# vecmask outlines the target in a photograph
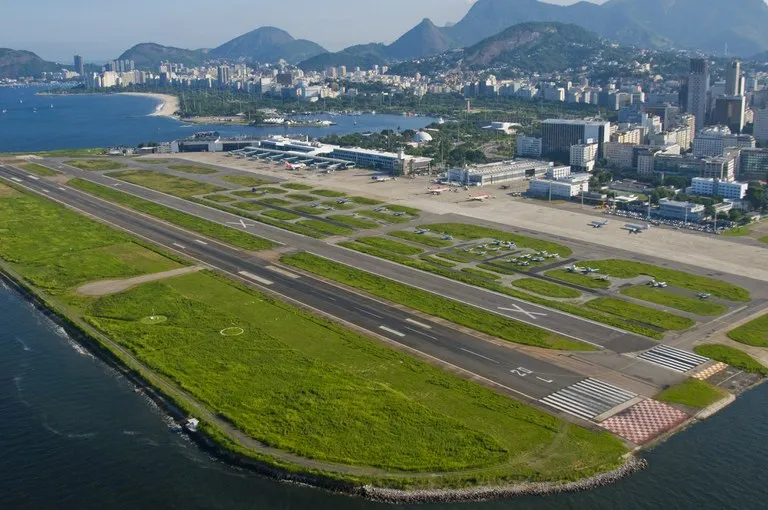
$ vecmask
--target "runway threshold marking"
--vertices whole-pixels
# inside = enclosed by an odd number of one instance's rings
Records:
[[[460,348],[460,350],[475,356],[486,360],[491,362],[495,364],[499,364],[499,362],[498,361],[480,354],[470,350],[464,348]]]
[[[33,180],[38,181],[39,179],[38,177],[31,175],[27,175],[28,178]]]
[[[535,320],[539,317],[545,317],[548,315],[544,313],[534,312],[530,312],[515,304],[511,304],[515,308],[510,308],[500,307],[497,309],[504,311],[516,313],[521,313],[529,317],[530,319]]]
[[[207,246],[208,244],[207,242],[197,239],[195,239],[195,242],[199,244]]]
[[[405,334],[396,330],[387,327],[382,325],[378,328],[384,331],[392,334],[402,338],[406,336]]]
[[[246,271],[240,271],[238,274],[245,277],[255,281],[264,285],[272,285],[274,282],[258,276]]]
[[[275,266],[269,265],[271,266],[266,266],[266,268],[272,271],[287,277],[289,278],[296,279],[300,278],[300,276],[296,274]]]
[[[365,314],[379,319],[383,319],[383,317],[374,313],[361,308],[356,308],[356,310]]]
[[[180,244],[176,243],[172,243],[172,245],[180,249],[185,250],[186,248],[186,247]]]
[[[425,329],[432,329],[432,326],[419,322],[410,318],[407,318],[406,321],[407,322]]]

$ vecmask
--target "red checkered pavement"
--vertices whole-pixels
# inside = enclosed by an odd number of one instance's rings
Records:
[[[603,421],[600,426],[638,445],[643,444],[678,425],[690,417],[687,414],[670,406],[654,400],[647,399]]]
[[[705,380],[728,368],[728,365],[719,362],[709,367],[704,369],[692,376],[693,378],[704,381]]]

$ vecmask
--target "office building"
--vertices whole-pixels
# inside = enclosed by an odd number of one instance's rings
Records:
[[[696,127],[697,131],[705,127],[705,120],[707,117],[708,95],[710,84],[709,64],[707,60],[703,59],[691,59],[688,79],[686,112],[696,116]]]
[[[754,125],[753,134],[756,140],[760,142],[768,142],[768,108],[763,108],[754,112]]]
[[[604,150],[605,154],[604,155],[608,167],[621,170],[626,170],[634,168],[636,164],[635,154],[635,148],[639,146],[639,144],[635,144],[615,142],[612,141],[605,144]]]
[[[742,81],[740,61],[734,60],[727,66],[726,71],[725,94],[727,96],[738,96],[743,94],[741,85]]]
[[[689,194],[714,197],[716,196],[731,200],[741,200],[745,197],[748,187],[748,183],[744,182],[735,182],[722,181],[712,178],[697,177],[692,179],[692,185],[685,191]]]
[[[461,183],[468,186],[480,186],[544,176],[553,165],[549,162],[532,160],[512,160],[473,166],[463,168],[452,168],[447,171],[447,181]]]
[[[699,157],[722,155],[725,149],[730,147],[745,148],[754,148],[756,144],[754,136],[732,134],[730,129],[726,126],[711,126],[699,132],[694,141],[693,146],[693,155]]]
[[[516,156],[523,158],[540,158],[542,151],[542,139],[540,138],[523,136],[518,136],[516,140]]]
[[[659,201],[659,208],[657,214],[663,218],[675,220],[688,221],[699,221],[704,218],[705,208],[703,205],[686,202],[676,201],[664,198]]]
[[[528,193],[535,196],[556,198],[561,199],[570,199],[585,193],[589,192],[589,188],[590,174],[581,173],[579,174],[572,174],[564,178],[554,179],[547,178],[543,179],[533,179],[529,184]]]
[[[733,96],[726,95],[718,97],[715,101],[715,107],[713,119],[714,123],[728,126],[732,133],[741,133],[746,123],[746,97],[739,95]]]
[[[84,68],[84,64],[83,57],[79,55],[75,55],[74,58],[74,71],[78,73],[80,76],[84,76],[85,73]]]
[[[591,172],[595,167],[598,149],[598,144],[591,139],[590,139],[584,144],[580,144],[572,145],[570,151],[570,164],[576,172]]]
[[[591,139],[598,143],[598,158],[603,156],[603,145],[610,140],[611,131],[609,122],[599,121],[556,119],[547,119],[541,123],[542,143],[542,154],[544,158],[562,162],[570,162],[570,148],[574,145],[582,144]]]
[[[737,174],[739,181],[768,181],[768,149],[760,148],[745,148],[740,151],[740,160]]]
[[[227,66],[219,66],[218,71],[217,80],[219,88],[223,88],[227,86],[231,81],[231,69]]]

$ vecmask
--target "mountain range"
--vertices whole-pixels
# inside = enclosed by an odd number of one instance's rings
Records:
[[[5,48],[0,48],[0,79],[5,78],[14,78],[30,76],[33,77],[38,77],[44,72],[56,72],[61,70],[63,66],[52,62],[45,61],[34,53],[28,51]]]

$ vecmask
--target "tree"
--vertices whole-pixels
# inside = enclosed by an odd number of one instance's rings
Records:
[[[711,204],[706,204],[705,207],[704,211],[706,216],[710,217],[714,217],[716,215],[716,211],[713,204],[709,203]]]
[[[734,208],[729,211],[728,215],[728,219],[731,221],[735,222],[739,222],[744,216],[743,212],[739,209]]]

